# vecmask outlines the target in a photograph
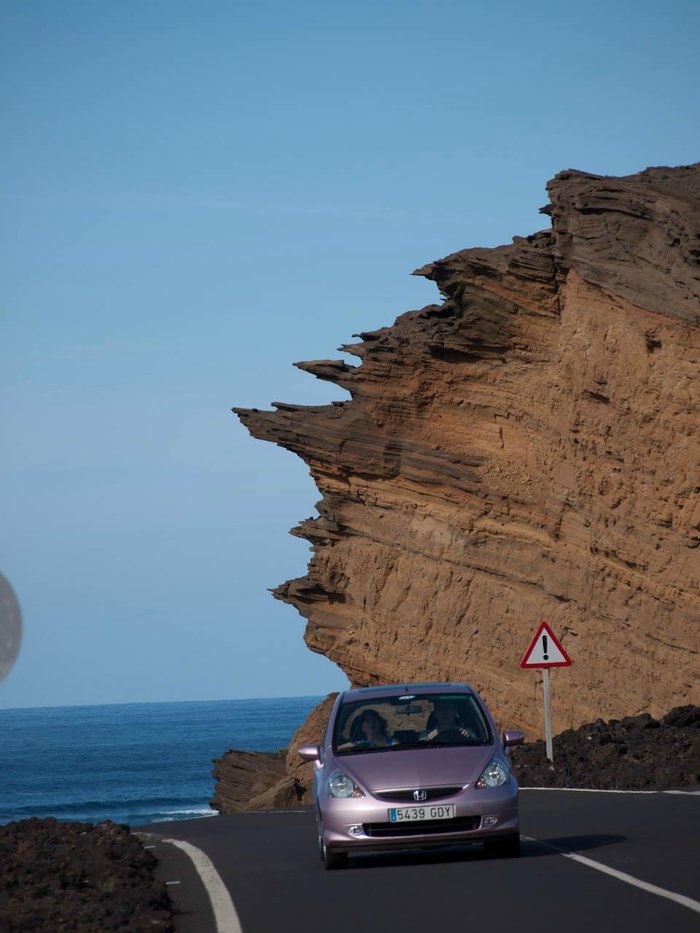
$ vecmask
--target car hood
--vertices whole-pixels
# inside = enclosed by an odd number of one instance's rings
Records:
[[[490,760],[500,750],[494,745],[487,746],[408,749],[402,750],[390,749],[364,754],[334,756],[335,765],[371,793],[391,790],[474,784]]]

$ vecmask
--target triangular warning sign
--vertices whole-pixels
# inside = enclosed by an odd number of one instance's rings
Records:
[[[563,647],[559,642],[546,622],[542,622],[540,627],[520,663],[521,668],[545,668],[561,666],[570,666],[572,662]]]

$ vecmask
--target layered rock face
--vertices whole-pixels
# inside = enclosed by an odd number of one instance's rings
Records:
[[[275,753],[250,752],[231,749],[214,761],[213,776],[216,782],[215,795],[209,805],[223,814],[247,810],[273,809],[292,806],[299,802],[307,788],[300,786],[286,770],[286,749]]]
[[[340,348],[362,361],[358,367],[336,359],[299,363],[299,368],[347,389],[352,399],[314,408],[274,403],[274,411],[235,410],[252,435],[292,450],[306,462],[322,496],[316,516],[292,531],[311,542],[313,554],[306,575],[278,586],[275,596],[294,605],[307,620],[307,646],[337,662],[353,685],[419,680],[467,680],[483,693],[502,726],[523,727],[532,739],[543,732],[538,676],[518,664],[541,620],[547,620],[575,663],[552,675],[555,732],[594,719],[648,712],[657,717],[672,707],[698,701],[698,622],[700,618],[700,433],[698,371],[700,356],[700,164],[675,169],[657,168],[619,179],[565,171],[548,185],[552,228],[495,249],[466,249],[416,271],[436,283],[444,299]]]

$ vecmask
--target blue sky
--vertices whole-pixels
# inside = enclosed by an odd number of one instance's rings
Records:
[[[276,447],[251,440],[229,410],[233,406],[266,407],[272,400],[318,404],[346,394],[292,368],[293,361],[329,357],[356,332],[390,324],[399,313],[438,299],[433,285],[410,276],[412,269],[463,247],[496,245],[547,226],[545,182],[569,167],[612,175],[700,160],[698,107],[700,6],[695,0],[481,3],[451,0],[340,3],[218,0],[5,0],[0,11],[2,340],[0,364],[2,423],[0,562],[24,609],[24,640],[17,664],[0,686],[1,707],[320,694],[346,684],[341,671],[303,645],[303,620],[266,590],[305,571],[309,549],[286,530],[313,512],[318,495],[301,461]]]

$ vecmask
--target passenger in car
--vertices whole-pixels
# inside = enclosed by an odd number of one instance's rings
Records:
[[[465,738],[476,739],[477,735],[474,730],[464,725],[459,715],[456,705],[450,700],[434,700],[433,705],[433,712],[429,715],[426,725],[426,731],[422,738],[429,741],[435,738],[441,733],[455,733]]]
[[[350,729],[350,741],[356,745],[366,745],[374,747],[390,746],[394,744],[393,740],[389,734],[386,720],[374,709],[370,708],[365,710],[354,720]]]

